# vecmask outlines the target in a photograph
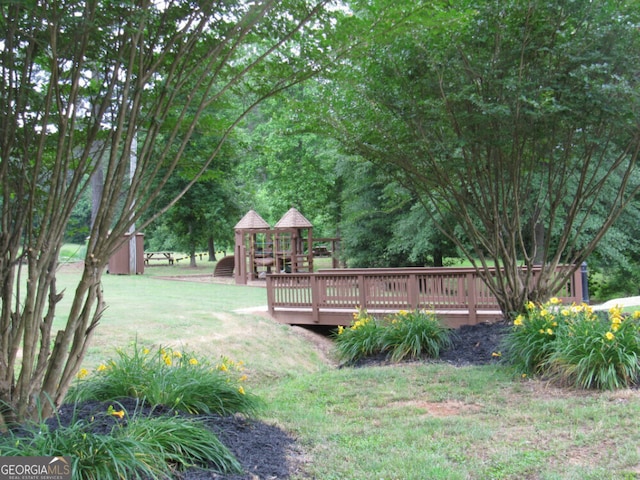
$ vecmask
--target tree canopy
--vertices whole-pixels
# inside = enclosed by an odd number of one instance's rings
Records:
[[[372,36],[364,48],[347,60],[326,93],[333,98],[328,113],[346,148],[384,168],[397,168],[398,180],[417,195],[431,213],[439,215],[439,227],[477,266],[500,301],[504,313],[519,311],[528,299],[544,300],[564,287],[572,270],[556,276],[556,267],[563,264],[579,268],[637,192],[640,184],[635,165],[640,147],[638,71],[640,48],[639,11],[635,2],[512,1],[467,4],[397,2],[395,9],[407,15],[405,24],[390,24],[387,35]],[[358,10],[354,23],[371,24],[371,10]]]

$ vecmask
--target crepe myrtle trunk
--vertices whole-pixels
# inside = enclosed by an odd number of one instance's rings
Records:
[[[53,322],[58,304],[63,297],[63,293],[57,289],[56,275],[59,265],[56,252],[44,266],[33,249],[28,249],[25,255],[11,265],[3,264],[2,312],[4,319],[9,318],[15,330],[7,332],[3,335],[2,371],[0,375],[0,426],[3,430],[27,419],[48,418],[62,401],[76,374],[105,306],[102,294],[100,280],[105,267],[104,263],[87,261],[75,291],[67,323],[63,328],[53,332]],[[27,281],[25,290],[18,288],[12,278],[20,279],[22,270],[26,270]],[[20,305],[16,305],[16,298],[20,298]]]

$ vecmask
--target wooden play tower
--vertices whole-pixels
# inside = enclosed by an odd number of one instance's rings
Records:
[[[295,273],[306,273],[313,272],[312,225],[296,208],[291,208],[274,226],[277,253],[276,262],[278,272]]]
[[[235,226],[234,276],[236,284],[245,284],[249,281],[257,280],[266,277],[266,273],[304,273],[313,271],[312,225],[296,208],[291,208],[276,224],[273,229],[269,225],[256,211],[250,210]]]

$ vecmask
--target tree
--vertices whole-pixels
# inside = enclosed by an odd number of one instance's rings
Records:
[[[198,181],[161,217],[145,231],[145,235],[150,235],[149,242],[151,250],[169,250],[185,252],[189,255],[190,266],[196,267],[196,252],[208,249],[209,243],[215,241],[219,244],[226,247],[233,245],[233,228],[238,219],[242,216],[242,212],[236,199],[237,195],[232,183],[225,183],[224,178],[209,177]],[[174,176],[163,190],[168,194],[175,193],[183,189],[188,180],[178,176]],[[215,260],[215,252],[212,252],[213,260]]]
[[[304,84],[289,90],[285,93],[262,104],[251,113],[242,129],[246,148],[239,166],[239,176],[253,199],[252,204],[246,207],[257,209],[263,218],[273,224],[291,207],[298,208],[314,225],[314,235],[333,236],[340,213],[338,200],[341,186],[336,175],[336,163],[343,156],[338,151],[338,144],[332,139],[318,134],[312,126],[305,122],[305,105],[309,102],[319,102],[318,90]]]
[[[235,131],[223,144],[217,155],[215,165],[211,165],[165,214],[150,224],[145,231],[145,241],[151,250],[170,250],[188,253],[191,267],[196,267],[196,252],[209,249],[209,261],[215,261],[215,244],[216,240],[226,247],[233,245],[234,239],[233,227],[242,214],[240,206],[241,193],[238,187],[235,173],[237,160],[237,144]],[[195,129],[183,153],[183,159],[165,184],[162,190],[148,210],[145,218],[153,217],[185,189],[204,161],[211,146],[219,143],[218,133],[224,125],[226,118],[234,115],[233,109],[242,103],[240,99],[232,98],[226,109],[219,109],[205,114]]]
[[[399,180],[422,200],[429,211],[441,216],[440,229],[472,260],[507,315],[521,310],[527,300],[542,301],[563,289],[574,271],[586,260],[638,191],[640,183],[635,167],[640,147],[638,68],[640,35],[637,2],[564,2],[511,0],[506,2],[461,3],[451,6],[446,2],[429,4],[399,2],[395,8],[406,14],[404,22],[396,23],[386,36],[371,37],[362,57],[350,56],[339,82],[352,81],[349,89],[338,91],[333,83],[332,121],[348,149],[382,166],[392,164],[400,169]],[[351,27],[368,24],[370,11],[355,7]],[[557,275],[559,265],[571,266]]]
[[[48,416],[60,404],[81,363],[105,306],[100,280],[110,257],[134,226],[142,230],[153,218],[139,222],[182,159],[182,155],[205,110],[218,108],[230,94],[243,96],[245,104],[219,127],[218,143],[213,144],[185,188],[155,216],[170,207],[214,161],[229,132],[255,104],[274,94],[313,75],[319,66],[322,45],[331,29],[325,9],[326,0],[308,1],[213,2],[129,0],[27,0],[0,4],[2,59],[0,63],[0,289],[0,427],[38,416]],[[56,306],[62,297],[55,284],[58,255],[69,219],[99,163],[104,171],[103,192],[90,230],[83,273],[74,294],[66,326],[57,332],[52,331]]]

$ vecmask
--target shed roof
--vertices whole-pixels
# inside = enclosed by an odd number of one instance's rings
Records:
[[[313,228],[311,222],[304,217],[296,208],[292,208],[286,212],[284,216],[276,223],[274,228]]]
[[[235,225],[234,229],[245,230],[253,230],[270,229],[269,224],[256,212],[252,209]]]

